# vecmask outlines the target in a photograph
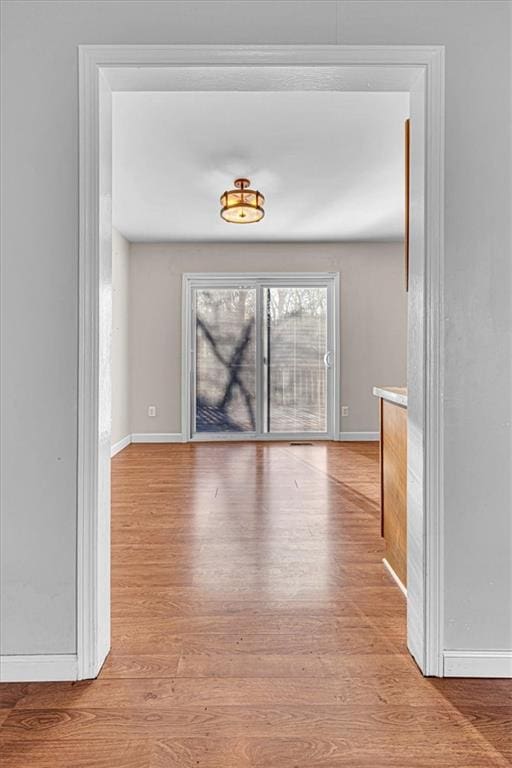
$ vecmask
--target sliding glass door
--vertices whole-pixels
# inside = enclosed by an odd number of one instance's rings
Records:
[[[250,276],[216,275],[187,275],[189,396],[190,436],[194,439],[219,439],[284,438],[297,436],[328,437],[334,432],[334,317],[335,275],[293,277],[281,275]]]
[[[312,432],[325,433],[328,429],[327,406],[328,372],[330,350],[328,344],[327,311],[328,289],[324,286],[308,286],[304,287],[265,287],[264,346],[263,362],[266,372],[263,404],[265,410],[264,431],[268,433],[303,433]]]
[[[256,288],[196,288],[195,293],[195,431],[200,433],[231,432],[255,432],[257,428],[256,415],[256,382],[257,372],[256,349]]]

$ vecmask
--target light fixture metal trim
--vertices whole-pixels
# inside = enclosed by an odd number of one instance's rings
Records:
[[[220,198],[222,207],[220,213],[221,218],[229,223],[244,224],[255,223],[259,221],[264,217],[265,213],[263,206],[265,201],[264,196],[257,190],[250,189],[250,180],[242,177],[236,179],[234,182],[235,189],[230,190],[226,190]]]

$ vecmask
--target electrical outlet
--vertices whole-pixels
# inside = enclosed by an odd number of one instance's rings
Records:
[[[349,406],[347,405],[342,405],[341,410],[341,416],[343,417],[347,417],[349,414]]]
[[[150,405],[149,407],[148,405],[147,413],[149,417],[155,417],[156,415],[156,406],[152,405]]]

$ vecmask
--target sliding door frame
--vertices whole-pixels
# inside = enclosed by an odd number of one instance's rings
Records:
[[[340,383],[341,379],[340,356],[340,280],[338,272],[285,273],[279,272],[226,273],[184,273],[182,281],[182,356],[181,401],[182,434],[186,442],[261,440],[265,441],[310,440],[329,440],[338,439],[340,430]],[[226,433],[194,433],[193,415],[195,384],[194,378],[195,338],[193,292],[195,288],[223,288],[256,287],[256,359],[260,361],[262,353],[263,308],[261,304],[261,287],[297,287],[322,286],[328,289],[327,316],[327,346],[333,353],[333,364],[328,368],[327,383],[327,430],[323,432],[298,432],[264,433],[259,422],[255,432]],[[257,397],[256,409],[258,421],[262,412],[263,380],[263,368],[257,370],[258,380],[256,389]]]

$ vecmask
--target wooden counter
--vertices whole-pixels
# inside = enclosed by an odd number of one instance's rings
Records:
[[[380,400],[380,458],[381,480],[381,533],[385,540],[386,549],[385,564],[399,582],[404,591],[407,584],[407,392],[405,388],[392,387],[376,388],[372,391]]]

